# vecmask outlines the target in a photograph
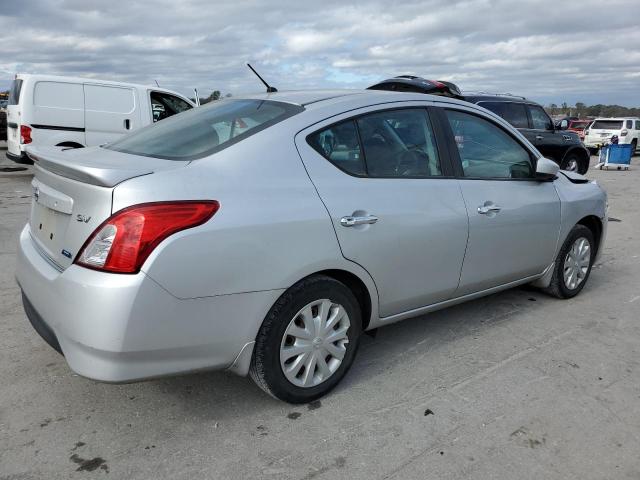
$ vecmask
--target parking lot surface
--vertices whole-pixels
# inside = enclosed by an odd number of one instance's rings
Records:
[[[365,336],[352,370],[331,395],[309,405],[293,406],[274,400],[255,387],[250,380],[222,372],[198,374],[125,385],[100,384],[75,375],[60,356],[40,339],[27,321],[14,278],[17,236],[28,217],[31,189],[29,172],[0,173],[0,480],[99,478],[138,479],[452,479],[640,479],[640,168],[627,172],[590,170],[588,176],[604,185],[609,194],[611,220],[605,250],[582,294],[571,300],[557,300],[530,288],[518,288],[381,329],[375,338]]]

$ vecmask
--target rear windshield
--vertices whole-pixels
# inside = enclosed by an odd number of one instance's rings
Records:
[[[591,129],[619,130],[622,129],[622,120],[597,120],[592,124]]]
[[[19,103],[20,92],[22,87],[23,80],[19,79],[12,80],[12,82],[8,98],[8,105],[18,105]]]
[[[105,147],[112,150],[139,155],[172,160],[193,160],[222,150],[303,110],[303,107],[275,101],[247,99],[238,100],[221,100],[183,113],[157,123],[133,133]]]

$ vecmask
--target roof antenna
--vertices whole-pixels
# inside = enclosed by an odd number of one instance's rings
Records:
[[[267,88],[267,93],[273,93],[279,91],[274,87],[270,86],[257,72],[248,62],[247,65],[251,70],[260,80]]]
[[[154,79],[154,83],[155,82],[157,87],[159,87],[159,82],[158,84],[157,80]]]

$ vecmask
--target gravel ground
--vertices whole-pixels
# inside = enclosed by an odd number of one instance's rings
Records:
[[[63,359],[37,336],[25,317],[13,275],[17,235],[28,216],[31,177],[24,172],[0,174],[0,480],[96,478],[139,479],[383,479],[640,479],[640,209],[640,168],[627,172],[590,170],[588,176],[601,182],[609,191],[611,221],[604,253],[581,296],[562,302],[529,288],[515,289],[381,329],[375,338],[366,336],[352,371],[331,395],[308,406],[292,406],[270,399],[246,379],[222,372],[192,375],[126,385],[100,384],[73,374]]]

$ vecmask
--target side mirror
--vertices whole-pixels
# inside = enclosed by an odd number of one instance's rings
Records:
[[[556,176],[559,170],[559,165],[555,162],[544,157],[540,157],[537,161],[536,166],[536,178],[542,180],[548,180],[556,178]]]
[[[568,122],[566,119],[561,121],[559,126],[560,130],[566,130],[568,127]]]

